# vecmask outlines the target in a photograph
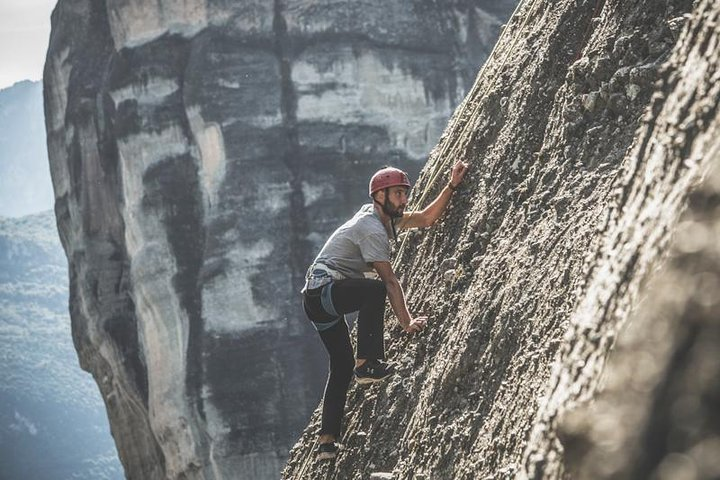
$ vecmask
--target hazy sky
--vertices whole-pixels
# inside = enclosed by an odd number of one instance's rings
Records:
[[[18,81],[27,79],[38,80],[42,78],[42,73],[50,32],[50,15],[57,0],[0,0],[0,89],[5,88]]]

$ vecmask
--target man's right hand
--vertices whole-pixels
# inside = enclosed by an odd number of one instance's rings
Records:
[[[404,331],[409,334],[416,333],[422,331],[425,327],[427,322],[428,316],[421,316],[413,319],[407,326],[403,327]]]

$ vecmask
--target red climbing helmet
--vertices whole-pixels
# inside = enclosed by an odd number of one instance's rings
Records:
[[[396,186],[405,186],[409,189],[411,186],[409,179],[406,173],[394,167],[386,167],[377,171],[371,178],[369,185],[369,195],[371,196],[377,191]]]

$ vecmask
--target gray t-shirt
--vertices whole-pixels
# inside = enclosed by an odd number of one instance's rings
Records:
[[[328,239],[313,263],[320,263],[325,265],[346,278],[363,278],[365,272],[371,272],[372,268],[369,263],[381,261],[390,261],[390,246],[388,233],[374,209],[372,204],[364,204],[355,216],[337,229]]]

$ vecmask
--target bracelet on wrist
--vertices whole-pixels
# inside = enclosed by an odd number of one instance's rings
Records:
[[[453,191],[457,190],[458,187],[453,185],[451,181],[448,181],[447,186],[451,191]]]

